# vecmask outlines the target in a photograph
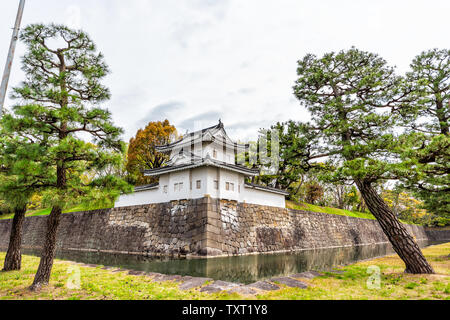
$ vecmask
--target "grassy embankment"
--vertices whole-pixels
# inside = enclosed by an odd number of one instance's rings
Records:
[[[299,203],[292,201],[286,200],[286,207],[290,209],[302,210],[316,212],[340,215],[353,217],[369,219],[376,219],[372,214],[368,213],[352,211],[341,209],[329,207],[323,207],[310,204],[306,203]]]
[[[5,272],[0,272],[0,299],[152,299],[183,299],[187,300],[198,299],[359,299],[450,299],[450,243],[427,247],[423,251],[426,257],[436,271],[434,275],[412,275],[403,273],[404,265],[397,255],[389,256],[361,262],[341,268],[342,274],[327,273],[323,276],[308,280],[300,279],[310,285],[307,289],[289,288],[282,286],[282,289],[271,292],[261,292],[257,295],[247,296],[241,296],[237,294],[220,293],[210,294],[202,293],[197,289],[186,291],[179,290],[176,282],[167,281],[162,283],[152,282],[150,277],[129,275],[125,272],[114,272],[107,270],[79,265],[67,261],[55,260],[50,285],[38,293],[32,293],[26,289],[31,283],[38,266],[39,258],[30,256],[23,256],[23,271]],[[66,287],[70,274],[69,269],[75,265],[80,268],[81,282],[81,288],[73,290]],[[367,273],[369,266],[376,266],[380,268],[380,288],[369,289],[366,282],[372,274]],[[0,258],[3,262],[5,254],[0,252]]]
[[[49,215],[51,211],[51,208],[44,208],[46,209],[30,210],[26,212],[26,217],[41,216]],[[96,210],[91,208],[80,205],[79,205],[63,211],[63,213],[79,212],[81,211]],[[0,215],[0,220],[11,219],[13,219],[14,214],[13,213],[9,214]]]
[[[323,207],[310,204],[306,203],[295,203],[297,202],[286,200],[286,207],[291,209],[304,210],[315,212],[319,212],[324,213],[341,215],[353,217],[363,218],[370,219],[375,219],[373,215],[368,213],[357,212],[346,210],[329,207]],[[40,216],[49,215],[51,210],[50,208],[31,211],[26,212],[26,217],[36,216]],[[65,210],[64,213],[76,212],[80,211],[93,210],[82,206],[77,206],[70,209]],[[5,219],[12,219],[14,214],[7,214],[5,215],[0,215],[0,220]]]

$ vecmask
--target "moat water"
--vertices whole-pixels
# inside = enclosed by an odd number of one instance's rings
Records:
[[[304,250],[291,253],[279,253],[210,258],[181,259],[177,258],[160,258],[134,255],[58,250],[55,258],[66,260],[133,270],[202,277],[207,277],[219,280],[238,282],[247,284],[277,276],[286,276],[296,273],[312,270],[325,271],[338,266],[350,264],[358,261],[395,253],[390,244],[378,244],[374,245],[366,245],[325,249]],[[39,256],[41,250],[23,250],[24,254]],[[424,247],[441,242],[418,241],[420,247]]]

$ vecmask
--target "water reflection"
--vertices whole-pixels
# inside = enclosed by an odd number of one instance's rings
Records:
[[[394,253],[390,244],[380,244],[376,245],[369,245],[328,249],[308,250],[293,253],[263,254],[244,256],[203,259],[167,259],[130,255],[89,252],[65,251],[57,251],[56,258],[92,264],[98,264],[142,271],[151,272],[208,277],[221,280],[248,283],[277,276],[284,276],[310,270],[328,270],[335,266],[347,264],[362,260]],[[418,241],[421,247],[437,243],[429,241]],[[40,255],[37,250],[23,250],[27,254]]]

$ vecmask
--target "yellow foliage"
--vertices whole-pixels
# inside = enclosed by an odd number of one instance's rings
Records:
[[[126,167],[128,172],[137,176],[136,185],[140,185],[153,182],[156,178],[143,176],[142,171],[146,169],[158,168],[167,160],[167,156],[156,151],[154,147],[169,143],[178,136],[176,129],[168,120],[163,120],[165,121],[149,122],[144,129],[139,129],[135,137],[131,138],[130,140],[127,157],[128,156]]]
[[[422,202],[414,198],[406,192],[402,192],[398,194],[391,190],[384,190],[383,194],[383,198],[386,203],[391,209],[395,209],[396,212],[409,215],[412,218],[419,218],[424,216],[428,214],[426,210],[421,208]]]
[[[34,193],[36,194],[33,194],[29,201],[28,208],[29,210],[33,210],[37,209],[41,207],[42,197],[40,194]]]

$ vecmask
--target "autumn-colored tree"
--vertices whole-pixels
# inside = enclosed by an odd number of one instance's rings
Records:
[[[408,222],[416,222],[420,220],[420,218],[427,214],[426,210],[423,207],[423,202],[416,199],[407,192],[400,190],[391,190],[387,189],[383,191],[382,196],[387,205],[396,213],[399,217]]]
[[[349,191],[345,194],[344,199],[344,203],[346,207],[350,210],[356,210],[356,209],[360,204],[363,200],[362,200],[360,195],[356,187],[355,186],[351,186]]]
[[[177,130],[167,119],[163,121],[151,122],[143,129],[139,129],[135,137],[131,138],[128,147],[128,156],[126,168],[129,175],[129,181],[137,185],[142,185],[156,182],[154,177],[145,177],[143,174],[143,170],[156,168],[160,167],[168,160],[168,156],[158,152],[155,149],[156,146],[167,144],[173,139],[177,137]]]

